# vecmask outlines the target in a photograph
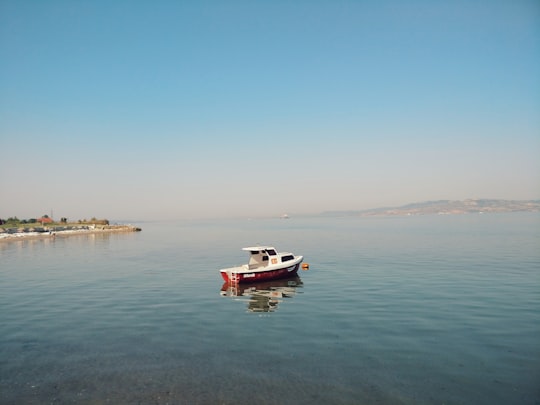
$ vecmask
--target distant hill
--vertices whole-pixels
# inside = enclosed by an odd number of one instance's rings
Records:
[[[521,201],[513,200],[487,199],[469,199],[465,200],[446,200],[430,201],[413,203],[397,207],[386,207],[373,209],[353,211],[330,211],[324,212],[320,215],[327,216],[392,216],[415,215],[431,215],[435,214],[442,215],[458,214],[479,213],[529,212],[540,212],[540,200],[525,200]]]

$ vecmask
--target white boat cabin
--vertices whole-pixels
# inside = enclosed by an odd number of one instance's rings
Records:
[[[248,264],[249,271],[251,270],[269,266],[276,265],[283,262],[289,261],[294,259],[294,255],[290,253],[278,253],[274,247],[268,246],[254,246],[243,248],[242,250],[250,252],[250,258]]]

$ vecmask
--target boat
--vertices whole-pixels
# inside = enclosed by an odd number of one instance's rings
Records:
[[[220,272],[226,283],[240,283],[255,282],[278,279],[296,275],[304,256],[295,255],[288,252],[277,252],[275,248],[271,246],[253,246],[244,248],[241,250],[249,252],[250,256],[248,264],[229,268],[221,269]]]

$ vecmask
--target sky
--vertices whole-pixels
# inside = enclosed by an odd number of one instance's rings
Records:
[[[121,1],[0,0],[0,217],[35,218],[53,212],[54,217],[144,220],[163,219],[276,216],[395,206],[426,200],[481,198],[540,199],[540,3],[536,0],[405,1],[369,0]]]

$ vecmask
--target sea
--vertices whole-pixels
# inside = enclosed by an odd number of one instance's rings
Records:
[[[0,243],[0,404],[502,404],[540,404],[540,213],[510,213],[506,214],[435,215],[400,217],[293,217],[289,218],[196,220],[136,223],[143,232],[87,235]],[[303,255],[309,269],[299,271],[298,277],[260,284],[225,286],[218,269],[246,263],[247,255],[240,248],[258,244],[275,246],[277,250]]]

